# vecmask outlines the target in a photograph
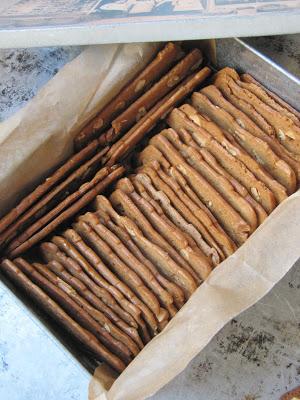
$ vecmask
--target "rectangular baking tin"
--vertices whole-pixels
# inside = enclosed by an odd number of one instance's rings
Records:
[[[240,72],[247,72],[251,74],[268,88],[279,95],[296,108],[300,103],[300,81],[253,48],[245,43],[240,39],[233,38],[231,39],[220,39],[216,41],[216,48],[217,62],[214,66],[218,68],[229,66],[236,68]],[[87,370],[92,373],[95,367],[95,363],[84,353],[80,349],[80,345],[69,338],[67,333],[55,323],[41,312],[38,307],[16,288],[1,274],[0,286],[5,290],[9,290],[21,307],[24,313],[29,313],[31,318],[42,328],[46,337],[50,336],[51,338],[63,352],[67,352],[72,357],[77,360],[82,367],[82,373],[86,374]],[[6,289],[3,285],[7,285]]]

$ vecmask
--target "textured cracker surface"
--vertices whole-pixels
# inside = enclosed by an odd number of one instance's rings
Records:
[[[154,400],[179,400],[183,399],[196,400],[270,400],[279,399],[280,395],[300,384],[300,259],[288,274],[266,297],[223,328],[208,346],[190,364],[183,372],[152,398]],[[15,400],[76,400],[87,399],[89,377],[68,354],[64,352],[8,291],[0,281],[0,399]],[[0,120],[7,118],[23,105],[57,72],[59,68],[78,54],[81,48],[56,48],[8,50],[0,50]],[[295,75],[300,76],[300,34],[288,37],[260,38],[248,40]]]

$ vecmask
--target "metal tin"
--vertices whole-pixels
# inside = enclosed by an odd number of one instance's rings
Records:
[[[250,46],[240,39],[221,39],[216,41],[217,59],[216,67],[219,68],[226,66],[231,66],[238,69],[241,72],[247,72],[253,75],[257,79],[297,108],[299,108],[299,94],[300,81],[295,77],[277,65],[272,61]],[[0,287],[0,291],[4,292],[9,291],[21,305],[22,312],[29,314],[36,324],[42,328],[46,338],[50,337],[61,350],[68,353],[74,361],[84,369],[83,374],[87,371],[91,372],[95,369],[95,362],[82,349],[77,342],[74,342],[53,320],[49,318],[40,310],[38,306],[28,299],[26,293],[22,292],[15,287],[1,274]]]

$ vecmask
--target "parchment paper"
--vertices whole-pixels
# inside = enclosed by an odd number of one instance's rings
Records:
[[[183,370],[192,359],[228,321],[258,301],[282,278],[300,256],[300,190],[279,206],[265,222],[238,251],[215,269],[206,282],[202,284],[162,333],[151,341],[112,385],[109,373],[101,367],[95,371],[95,378],[91,380],[89,397],[92,400],[140,400],[149,397]],[[34,181],[68,155],[72,148],[72,138],[89,118],[95,114],[96,108],[107,103],[125,81],[130,79],[136,70],[143,67],[158,45],[140,44],[89,47],[78,57],[66,66],[52,79],[26,107],[11,118],[0,125],[0,206],[2,211],[12,204],[25,188],[29,188]]]
[[[87,48],[76,58],[61,69],[39,92],[26,106],[10,118],[0,124],[0,214],[4,213],[9,208],[22,196],[24,189],[28,190],[41,176],[45,176],[50,170],[68,156],[72,150],[72,139],[84,124],[95,115],[97,111],[107,103],[118,91],[127,82],[140,70],[145,66],[157,49],[157,44],[138,44],[109,45],[91,46]]]

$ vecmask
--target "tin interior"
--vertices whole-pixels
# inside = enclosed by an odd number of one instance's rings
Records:
[[[298,110],[300,102],[300,81],[294,76],[289,73],[239,38],[233,38],[231,39],[219,39],[215,41],[214,49],[210,43],[207,47],[207,56],[212,67],[218,69],[227,66],[235,68],[240,73],[246,72],[252,75],[269,89],[273,91]],[[7,280],[5,276],[1,275],[0,285],[1,289],[8,290],[14,298],[14,300],[20,304],[23,312],[27,314],[43,329],[44,333],[52,339],[62,351],[66,352],[77,361],[78,365],[90,373],[93,372],[97,364],[89,353],[76,341],[71,338],[53,319],[49,317],[32,301],[28,297],[25,292],[16,287]],[[195,45],[195,42],[187,45]]]

